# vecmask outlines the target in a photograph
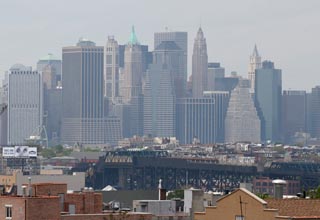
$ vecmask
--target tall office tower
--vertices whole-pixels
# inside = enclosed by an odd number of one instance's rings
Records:
[[[270,141],[275,142],[281,140],[281,112],[282,78],[282,74],[280,69],[274,69],[274,63],[270,61],[263,61],[261,69],[256,69],[255,80],[255,103],[257,108],[261,123],[261,139],[264,141]]]
[[[208,73],[207,90],[210,91],[215,91],[215,84],[216,78],[224,78],[225,76],[225,69],[219,65],[221,64],[219,63],[208,63]]]
[[[194,43],[192,59],[192,93],[194,98],[199,98],[203,97],[203,92],[207,90],[207,86],[208,76],[207,74],[208,70],[208,62],[207,49],[206,40],[204,37],[203,31],[202,31],[201,27],[200,27],[197,33]]]
[[[184,67],[184,76],[187,80],[187,74],[188,50],[188,33],[186,32],[178,32],[167,31],[163,32],[158,32],[154,33],[154,50],[164,41],[174,41],[178,47],[182,49],[184,53],[183,65]]]
[[[113,36],[109,36],[108,39],[105,49],[104,78],[104,96],[109,98],[109,99],[113,101],[120,95],[119,92],[119,47],[117,42],[114,38]]]
[[[175,92],[177,98],[181,98],[185,96],[186,92],[186,89],[187,77],[185,73],[186,72],[184,64],[184,51],[173,41],[162,41],[155,49],[153,53],[153,63],[156,64],[166,65],[166,69],[168,69],[173,75],[174,86]]]
[[[227,111],[230,95],[231,94],[227,91],[205,91],[204,93],[204,97],[206,98],[210,98],[214,99],[215,105],[214,117],[214,121],[213,121],[215,129],[215,133],[213,142],[216,143],[224,143],[225,141],[225,118]]]
[[[0,145],[5,146],[3,145],[7,145],[8,129],[8,107],[7,103],[1,103],[0,106]]]
[[[61,86],[56,88],[50,89],[44,89],[44,96],[45,96],[43,104],[44,108],[43,119],[43,125],[45,126],[48,138],[49,144],[49,145],[53,146],[61,143],[61,134],[62,112],[62,90]]]
[[[63,73],[63,79],[62,102],[63,106],[62,119],[62,142],[66,144],[73,144],[77,143],[84,144],[95,144],[104,143],[104,119],[103,90],[103,70],[104,48],[100,46],[96,46],[95,43],[86,39],[80,39],[76,46],[64,47],[62,50],[62,57],[63,63],[62,67]]]
[[[44,68],[49,66],[54,69],[55,69],[56,75],[56,82],[59,81],[61,81],[62,73],[62,64],[61,59],[58,58],[53,55],[54,54],[49,53],[49,54],[41,58],[37,63],[37,71],[41,71],[42,72]],[[55,84],[54,86],[56,86]]]
[[[126,102],[130,101],[132,97],[136,97],[141,94],[142,90],[142,78],[143,74],[142,69],[142,54],[140,44],[137,39],[135,32],[134,27],[132,27],[132,31],[130,37],[130,39],[125,49],[124,72],[124,77],[123,88],[121,88],[122,92],[122,99]]]
[[[43,85],[44,89],[49,90],[47,89],[52,89],[56,88],[57,84],[56,70],[54,66],[48,65],[42,68],[42,77]]]
[[[140,45],[140,47],[142,55],[142,72],[145,73],[148,68],[148,66],[150,63],[151,65],[153,60],[153,56],[152,52],[149,51],[149,46],[147,45]],[[125,49],[127,45],[119,45],[119,68],[124,68],[125,64]]]
[[[131,136],[136,135],[143,135],[143,108],[142,85],[143,70],[142,65],[142,53],[141,48],[135,33],[134,26],[132,29],[129,41],[125,48],[124,73],[124,79],[122,84],[122,88],[120,89],[123,102],[129,105],[129,121],[128,122],[129,132],[127,135]]]
[[[252,55],[250,57],[250,61],[249,66],[248,77],[251,82],[251,92],[254,92],[255,90],[255,75],[256,75],[255,71],[256,69],[260,69],[262,66],[261,61],[261,57],[258,52],[256,44],[255,46]]]
[[[296,144],[292,142],[294,136],[296,132],[307,132],[307,96],[306,91],[288,90],[283,91],[282,100],[282,132],[285,143]]]
[[[150,135],[160,137],[175,137],[175,118],[176,114],[175,109],[176,102],[175,95],[173,80],[173,74],[170,70],[165,67],[167,65],[157,64],[150,65],[146,76],[143,93],[144,93],[144,135]]]
[[[315,138],[320,138],[320,86],[315,86],[317,87],[312,88],[311,95],[311,107],[310,111],[311,115],[311,136]]]
[[[8,108],[8,144],[11,145],[17,144],[15,145],[25,144],[27,139],[28,139],[37,132],[42,125],[42,118],[43,114],[42,103],[42,85],[41,74],[36,71],[32,71],[31,69],[20,65],[18,66],[16,65],[11,68],[9,73]]]
[[[210,144],[215,143],[215,139],[216,129],[214,121],[215,112],[215,100],[212,98],[183,98],[181,99],[177,99],[177,111],[176,116],[177,138],[181,144],[191,144],[195,139],[204,144]]]
[[[147,136],[156,136],[156,127],[155,114],[156,112],[154,108],[155,104],[154,100],[154,92],[155,88],[153,87],[151,79],[150,72],[155,72],[152,67],[152,65],[151,64],[148,71],[147,71],[144,83],[143,90],[143,134]]]
[[[227,112],[225,120],[225,142],[233,143],[238,142],[246,142],[259,143],[261,139],[260,140],[261,130],[260,132],[261,127],[260,120],[258,116],[254,102],[250,94],[250,83],[246,84],[241,79],[237,86],[231,93]]]

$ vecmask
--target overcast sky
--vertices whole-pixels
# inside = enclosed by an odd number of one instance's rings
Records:
[[[74,45],[80,37],[86,37],[100,45],[104,45],[108,35],[114,35],[120,44],[126,43],[129,38],[131,28],[134,24],[139,41],[143,44],[148,44],[153,51],[153,36],[154,32],[164,31],[166,26],[173,31],[187,31],[189,40],[189,62],[191,62],[192,45],[197,29],[201,25],[207,40],[209,62],[219,61],[226,69],[227,74],[234,70],[243,76],[247,76],[248,62],[255,43],[263,59],[274,60],[276,68],[282,69],[283,89],[304,89],[309,90],[316,85],[320,85],[320,0],[225,0],[221,1],[207,0],[99,0],[50,0],[0,0],[0,70],[1,74],[17,62],[34,67],[38,59],[50,52],[61,58],[61,47]],[[189,75],[191,70],[189,63]]]

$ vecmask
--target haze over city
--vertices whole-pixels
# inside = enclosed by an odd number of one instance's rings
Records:
[[[188,42],[189,54],[192,54],[192,46],[197,30],[201,25],[207,40],[209,62],[220,62],[222,66],[226,68],[226,76],[232,71],[236,71],[240,75],[247,77],[249,57],[256,43],[263,60],[272,60],[277,68],[283,69],[282,75],[283,89],[304,89],[309,90],[320,82],[320,75],[318,69],[318,57],[320,57],[319,31],[320,17],[318,11],[320,7],[320,2],[316,0],[304,1],[281,1],[271,0],[257,1],[251,0],[235,1],[187,1],[177,0],[149,1],[145,0],[131,1],[66,1],[58,0],[50,3],[50,8],[48,2],[39,0],[25,1],[12,0],[0,2],[0,11],[2,19],[0,21],[1,34],[0,71],[1,77],[13,64],[18,63],[35,66],[38,59],[50,52],[60,58],[63,46],[74,45],[81,36],[94,41],[99,45],[104,46],[108,35],[114,35],[120,43],[124,44],[128,42],[131,26],[135,24],[137,36],[140,42],[153,48],[153,32],[165,31],[167,27],[171,31],[188,31]],[[191,75],[191,56],[188,56],[188,75]]]

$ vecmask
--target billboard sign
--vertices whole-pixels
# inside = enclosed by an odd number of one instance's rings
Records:
[[[15,151],[15,157],[21,158],[24,157],[28,157],[28,146],[16,146],[14,147]]]
[[[33,158],[33,157],[37,157],[37,148],[35,147],[29,147],[28,150],[28,157]]]
[[[2,150],[2,156],[5,157],[14,157],[15,154],[14,147],[3,147]]]
[[[37,156],[37,147],[20,146],[16,146],[14,147],[3,147],[2,150],[2,156],[5,158],[36,158]]]

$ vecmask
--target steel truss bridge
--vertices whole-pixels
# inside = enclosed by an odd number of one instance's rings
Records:
[[[262,171],[258,171],[256,166],[245,166],[218,164],[216,160],[196,158],[176,158],[170,157],[166,151],[109,151],[105,156],[100,158],[99,162],[89,169],[94,170],[87,178],[87,184],[97,188],[102,188],[107,185],[117,186],[123,189],[157,189],[159,180],[162,179],[162,186],[169,190],[189,187],[200,188],[210,190],[221,190],[238,188],[241,182],[251,182],[254,177],[269,177],[273,179],[277,178],[289,180],[300,180],[302,189],[309,189],[314,188],[320,185],[320,164],[310,163],[287,163],[273,162]]]

